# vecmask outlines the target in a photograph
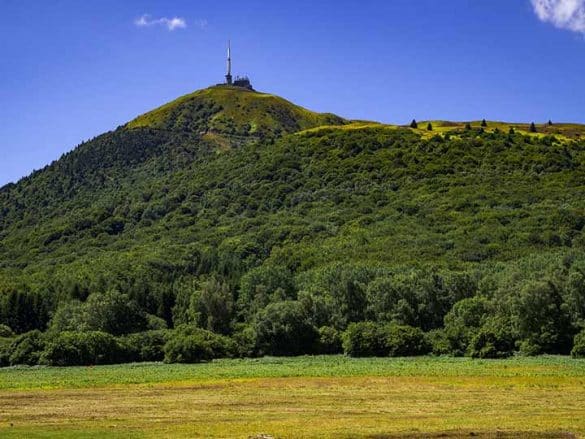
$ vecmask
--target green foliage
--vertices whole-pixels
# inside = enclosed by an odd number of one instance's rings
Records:
[[[171,336],[171,332],[163,329],[159,329],[126,335],[119,338],[118,341],[125,356],[125,361],[141,362],[146,361],[162,361],[164,358],[164,349],[165,345]]]
[[[36,329],[18,336],[11,342],[8,348],[9,356],[8,361],[10,365],[34,365],[38,364],[41,354],[45,347],[46,341],[46,336]]]
[[[490,302],[485,298],[477,295],[476,297],[464,299],[456,303],[450,311],[445,315],[444,322],[444,332],[450,346],[450,353],[457,355],[464,355],[467,351],[469,345],[473,337],[483,325],[489,315],[490,309]]]
[[[355,357],[384,356],[413,356],[426,354],[430,352],[432,348],[428,343],[423,332],[419,328],[415,328],[407,325],[400,325],[393,323],[383,325],[372,322],[360,322],[358,323],[352,323],[344,333],[344,339],[343,346],[345,354]]]
[[[496,319],[492,319],[487,321],[475,334],[472,339],[469,346],[469,353],[472,358],[487,358],[491,359],[506,358],[514,354],[515,348],[515,342],[514,337],[509,328],[509,322]]]
[[[426,333],[425,335],[428,346],[430,346],[431,352],[434,355],[440,356],[443,355],[451,355],[453,352],[452,345],[444,329],[435,329]]]
[[[379,324],[372,322],[351,323],[343,334],[343,347],[345,354],[355,357],[385,356],[385,351],[384,338]]]
[[[0,338],[3,338],[10,337],[14,336],[14,333],[10,327],[6,325],[2,324],[0,324]]]
[[[207,361],[217,358],[223,358],[232,356],[235,350],[232,340],[224,336],[218,335],[204,329],[182,326],[172,334],[164,346],[164,361],[168,363],[195,363]]]
[[[146,330],[149,324],[149,318],[128,296],[112,289],[106,293],[94,293],[89,296],[86,302],[69,302],[58,308],[51,322],[51,330],[55,332],[68,331],[102,331],[115,335],[119,335]],[[150,323],[161,326],[161,321],[155,322],[150,316]]]
[[[574,337],[574,341],[573,346],[571,353],[572,358],[585,358],[585,330],[583,330]]]
[[[383,332],[386,355],[391,357],[424,355],[430,352],[431,348],[428,344],[423,332],[421,329],[406,325],[389,324],[384,326]]]
[[[257,337],[257,344],[259,352],[266,355],[287,356],[312,352],[316,343],[319,339],[319,334],[314,326],[310,322],[302,303],[295,301],[283,301],[269,304],[266,308],[259,312],[255,319],[255,329]]]
[[[180,99],[81,145],[46,168],[0,190],[0,323],[18,334],[48,330],[51,338],[63,332],[103,331],[119,338],[130,359],[161,358],[162,335],[126,336],[133,333],[170,328],[164,341],[172,352],[168,358],[209,358],[207,338],[172,328],[187,325],[231,337],[238,346],[229,355],[296,354],[339,350],[338,334],[346,330],[369,341],[369,326],[356,330],[352,323],[375,321],[373,334],[389,323],[412,326],[426,332],[434,353],[464,355],[478,334],[484,334],[477,351],[499,352],[502,333],[528,353],[568,353],[575,333],[585,326],[585,209],[581,190],[585,167],[585,141],[578,139],[583,127],[557,124],[542,127],[542,135],[528,135],[528,125],[478,127],[435,122],[435,134],[369,123],[349,123],[334,116],[311,113],[273,96],[218,86]],[[34,363],[39,359],[35,336],[26,336],[22,345],[4,342],[2,358]],[[349,350],[387,356],[388,347],[364,341]],[[509,322],[509,334],[485,326],[492,317]],[[140,342],[153,348],[144,354],[135,349]]]
[[[281,266],[263,265],[247,272],[241,279],[239,293],[239,306],[243,315],[249,317],[266,306],[271,302],[279,301],[296,298],[292,274],[287,268]]]
[[[65,331],[48,340],[39,360],[40,364],[55,366],[88,365],[110,364],[118,362],[122,362],[126,359],[122,353],[122,349],[115,338],[110,334],[98,331],[82,332],[75,332]]]
[[[555,353],[568,354],[571,348],[574,331],[572,327],[567,305],[565,304],[557,286],[551,281],[530,282],[521,289],[517,302],[515,314],[519,333],[522,343],[521,349],[525,354],[533,355],[544,353]]]
[[[413,119],[410,125],[410,128],[415,129],[419,128],[418,127],[418,124],[416,120],[414,119]]]
[[[343,351],[342,344],[342,338],[340,333],[333,327],[324,326],[318,329],[318,345],[316,351],[320,354],[338,354]]]

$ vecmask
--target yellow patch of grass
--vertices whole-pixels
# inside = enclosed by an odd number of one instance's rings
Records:
[[[299,377],[199,380],[188,382],[81,389],[0,391],[0,435],[12,434],[26,436],[36,434],[72,436],[84,431],[97,431],[104,435],[138,435],[142,437],[158,437],[245,438],[262,433],[284,438],[296,437],[304,438],[383,437],[389,435],[447,432],[494,432],[498,430],[512,432],[553,432],[568,431],[585,434],[585,387],[581,378],[552,376],[467,376]]]

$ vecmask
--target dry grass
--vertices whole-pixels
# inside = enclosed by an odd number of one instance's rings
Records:
[[[322,358],[313,360],[283,360],[283,364],[307,365],[311,371],[322,366],[324,376],[277,376],[250,378],[203,376],[195,374],[192,379],[181,375],[180,381],[169,381],[161,375],[161,382],[146,381],[136,384],[102,384],[98,387],[72,388],[66,384],[54,389],[11,389],[0,385],[0,436],[5,437],[156,437],[247,438],[263,434],[278,438],[340,438],[367,437],[372,438],[421,437],[570,437],[566,433],[585,434],[585,379],[580,362],[571,370],[569,360],[550,359],[551,365],[566,369],[568,373],[553,373],[540,362],[493,362],[485,370],[465,361],[448,363],[452,369],[444,375],[430,373],[436,360],[438,370],[445,367],[443,360],[423,359],[410,361],[408,375],[398,365],[396,374],[392,373],[392,359],[385,360],[385,369],[385,376],[330,376],[325,369],[332,360]],[[200,365],[204,368],[227,368],[229,363]],[[3,377],[18,376],[22,371],[4,371]],[[167,366],[152,365],[147,367],[163,372]],[[78,368],[66,373],[80,374],[83,368]],[[53,373],[54,369],[44,369],[39,373]],[[112,370],[124,374],[123,366]],[[186,370],[196,370],[197,366],[186,366]],[[276,373],[280,366],[270,363]]]

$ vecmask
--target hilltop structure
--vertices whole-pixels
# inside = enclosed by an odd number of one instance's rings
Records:
[[[233,78],[231,72],[232,68],[231,53],[231,43],[232,42],[228,41],[227,58],[227,72],[225,76],[225,84],[217,84],[219,85],[234,86],[244,88],[251,90],[254,90],[251,84],[250,79],[246,76],[236,76],[235,81]]]

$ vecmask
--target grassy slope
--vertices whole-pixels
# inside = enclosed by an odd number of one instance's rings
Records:
[[[247,90],[236,87],[216,86],[194,92],[162,106],[135,119],[126,125],[129,129],[142,127],[161,128],[168,127],[169,121],[176,123],[183,111],[190,107],[210,103],[216,106],[217,111],[213,114],[209,128],[210,131],[224,131],[226,124],[234,128],[236,132],[243,134],[254,134],[264,128],[271,132],[289,133],[322,125],[344,123],[343,119],[331,114],[319,114],[293,104],[280,97],[274,95]]]
[[[466,359],[419,358],[411,359],[351,359],[344,357],[302,357],[252,360],[225,360],[199,365],[173,365],[151,364],[86,368],[29,368],[0,370],[0,433],[3,437],[42,436],[123,436],[242,437],[266,432],[277,437],[363,437],[421,432],[507,431],[538,432],[570,431],[585,434],[585,362],[560,357],[520,358],[501,361],[474,361]]]

